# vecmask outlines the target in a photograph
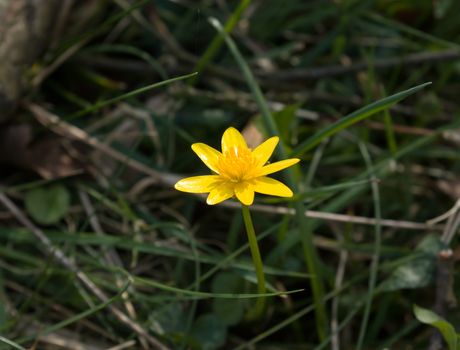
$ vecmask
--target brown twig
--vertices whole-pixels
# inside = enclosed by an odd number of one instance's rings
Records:
[[[95,339],[80,339],[80,336],[73,333],[64,329],[62,329],[57,331],[50,334],[43,334],[39,335],[35,343],[30,349],[43,349],[56,348],[64,350],[103,350],[105,344],[101,344]],[[26,333],[33,335],[39,329],[47,325],[40,324],[28,326]]]
[[[162,175],[158,172],[142,163],[130,158],[122,153],[101,142],[96,138],[89,135],[81,129],[61,120],[59,117],[51,113],[40,106],[35,104],[29,104],[27,107],[42,124],[59,134],[84,143],[121,162],[125,165],[154,178],[161,182],[163,179]]]
[[[436,132],[434,130],[430,129],[423,128],[403,125],[397,124],[393,124],[393,128],[396,133],[412,135],[423,136],[430,136],[435,134]],[[386,130],[387,126],[384,123],[372,121],[366,121],[365,123],[370,129],[381,130]]]
[[[447,308],[451,308],[456,306],[456,302],[453,290],[453,285],[454,281],[453,277],[454,265],[453,253],[451,249],[444,249],[438,254],[436,274],[436,293],[435,302],[433,308],[436,313],[442,317],[445,317]],[[443,348],[443,344],[442,337],[439,331],[434,331],[431,337],[428,349],[431,350],[439,350]]]
[[[191,86],[182,86],[171,90],[172,94],[178,96],[182,96],[203,98],[211,100],[215,102],[232,104],[244,110],[248,110],[252,112],[258,112],[258,108],[252,97],[249,93],[238,91],[227,92],[221,93],[204,90],[200,90]],[[315,121],[319,119],[319,113],[309,110],[300,107],[296,112],[296,117],[303,119]],[[267,101],[270,108],[275,111],[280,111],[288,105],[277,101]]]
[[[331,308],[331,346],[332,350],[340,350],[339,317],[339,294],[333,298]],[[348,251],[345,249],[339,249],[339,259],[334,285],[334,289],[338,290],[342,288],[343,281],[345,274],[346,266],[348,259]],[[339,243],[344,243],[342,232],[338,233],[334,231],[336,238]]]
[[[135,341],[131,340],[130,340],[116,346],[112,347],[106,350],[117,350],[130,349],[135,345]]]
[[[442,317],[445,317],[446,312],[446,308],[451,308],[456,306],[456,299],[453,291],[454,277],[453,279],[454,267],[454,255],[452,250],[448,248],[439,252],[436,265],[436,291],[435,302],[433,307],[434,311]],[[453,207],[443,214],[428,221],[431,224],[437,223],[442,221],[446,221],[441,239],[444,244],[449,245],[451,242],[460,225],[460,200],[457,200]],[[431,337],[428,349],[431,350],[437,350],[442,349],[442,337],[439,331],[435,331]]]
[[[52,243],[42,230],[35,226],[19,208],[8,197],[5,193],[0,192],[0,202],[9,210],[10,210],[17,220],[28,229],[29,229],[42,245],[46,253],[53,257],[66,268],[74,273],[82,284],[96,297],[103,302],[106,302],[108,299],[107,295],[97,286],[93,283],[89,277],[77,267],[75,263],[66,256],[62,250],[52,244]],[[140,336],[146,339],[155,349],[167,350],[170,349],[161,343],[161,342],[151,335],[143,328],[115,306],[110,303],[107,307],[119,321],[128,327]]]
[[[368,62],[358,62],[347,66],[339,65],[333,65],[322,67],[317,67],[309,69],[293,69],[269,74],[267,78],[275,80],[287,81],[298,80],[311,80],[359,72],[369,69],[371,64]],[[392,68],[392,67],[400,65],[417,65],[427,63],[432,63],[444,61],[451,61],[460,58],[460,51],[455,49],[451,49],[438,52],[422,52],[400,57],[396,57],[380,59],[376,59],[372,63],[373,68],[377,70]],[[260,72],[266,76],[267,76],[267,72]]]
[[[338,222],[359,224],[366,225],[375,225],[378,221],[373,218],[358,216],[308,210],[307,210],[304,215],[310,218],[319,219]],[[432,230],[441,231],[444,227],[440,225],[431,225],[423,223],[399,220],[383,219],[378,222],[383,226],[401,229],[416,230]],[[255,211],[264,212],[275,214],[280,214],[295,215],[295,210],[291,208],[280,206],[276,206],[255,204],[251,206],[251,209]],[[227,201],[223,203],[224,206],[231,207],[239,207],[239,203]]]

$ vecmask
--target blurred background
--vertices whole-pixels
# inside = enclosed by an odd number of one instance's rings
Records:
[[[460,2],[452,0],[142,0],[47,0],[0,0],[0,349],[431,349],[454,348],[460,323],[456,300],[460,253],[456,236],[460,222],[460,117]],[[295,196],[288,200],[258,195],[252,210],[270,292],[303,291],[269,298],[264,316],[255,320],[247,316],[257,287],[238,203],[231,201],[208,207],[202,197],[178,192],[172,186],[179,178],[208,172],[189,146],[200,141],[219,149],[222,132],[231,125],[239,129],[253,148],[274,133],[266,124],[272,122],[287,154],[301,158],[301,164],[292,172]],[[438,332],[415,319],[413,305],[420,305],[418,319],[429,324],[437,320],[428,310],[438,313],[452,340],[446,346]]]

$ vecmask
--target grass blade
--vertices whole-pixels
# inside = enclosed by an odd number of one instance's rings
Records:
[[[10,346],[15,349],[24,350],[28,350],[18,344],[8,339],[1,336],[0,337],[0,342],[1,342]]]
[[[178,81],[187,79],[194,76],[199,74],[195,72],[193,73],[173,78],[152,84],[148,85],[121,95],[104,101],[99,102],[90,107],[73,114],[68,119],[76,118],[96,111],[106,106],[125,99],[135,96],[153,89],[161,87]]]
[[[207,48],[205,52],[201,57],[194,69],[195,72],[201,73],[217,54],[224,41],[223,35],[218,34]],[[225,33],[231,33],[234,28],[238,22],[241,16],[250,4],[252,0],[241,0],[238,6],[227,21],[224,27]],[[193,85],[198,79],[198,75],[189,82]]]
[[[381,218],[381,206],[379,186],[377,182],[374,169],[371,158],[367,149],[364,144],[360,143],[360,148],[368,170],[371,174],[371,185],[374,208],[376,222],[375,229],[374,254],[372,260],[369,281],[368,293],[366,302],[357,345],[356,349],[360,350],[362,347],[366,333],[368,321],[369,321],[370,314],[374,292],[377,280],[377,276],[379,265],[381,246],[381,226],[380,222]]]
[[[247,299],[265,297],[281,296],[289,294],[296,293],[304,291],[304,289],[299,289],[287,291],[266,293],[223,293],[216,293],[202,292],[193,290],[189,290],[170,286],[153,280],[134,276],[130,276],[133,280],[139,284],[147,285],[155,288],[169,292],[190,296],[198,298],[209,298],[232,299]]]
[[[119,299],[126,290],[127,290],[131,283],[130,284],[130,280],[117,294],[106,301],[99,304],[91,308],[60,322],[53,325],[47,328],[40,332],[40,335],[46,335],[68,326],[86,317],[90,316],[99,311],[105,308],[111,304]],[[26,342],[34,339],[36,336],[24,339],[21,339],[21,342]]]
[[[292,152],[291,156],[298,156],[308,151],[320,143],[325,139],[356,123],[390,107],[401,100],[417,92],[432,83],[428,82],[403,91],[382,99],[364,107],[348,115],[329,126],[322,129],[296,147]]]

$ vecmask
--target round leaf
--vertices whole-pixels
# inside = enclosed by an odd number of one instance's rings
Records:
[[[246,301],[241,299],[231,300],[222,299],[213,299],[212,304],[213,310],[216,315],[222,322],[228,326],[234,325],[240,322],[243,317]],[[240,293],[244,291],[244,279],[232,272],[222,272],[217,274],[213,280],[211,290],[215,293]]]
[[[42,187],[31,190],[26,194],[25,201],[26,208],[28,212],[34,220],[41,224],[47,225],[56,223],[66,215],[69,209],[70,201],[70,195],[68,191],[64,186],[58,184],[44,188]]]
[[[199,317],[194,324],[192,330],[192,334],[195,339],[200,343],[202,350],[212,350],[217,349],[224,345],[226,340],[227,334],[227,330],[225,325],[218,317],[213,314],[204,314]]]
[[[231,326],[239,323],[243,317],[244,311],[245,306],[243,300],[238,299],[234,300],[217,299],[213,299],[212,305],[214,313],[218,316],[220,320],[228,326]]]

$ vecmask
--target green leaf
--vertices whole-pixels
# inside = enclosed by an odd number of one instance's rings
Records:
[[[224,345],[226,340],[227,334],[227,330],[225,324],[214,314],[209,313],[202,315],[198,318],[193,326],[192,331],[192,335],[201,345],[201,350],[210,350],[217,349]]]
[[[218,299],[214,299],[212,305],[214,314],[218,317],[225,325],[230,326],[238,324],[242,320],[244,313],[244,300],[232,300]]]
[[[298,156],[311,149],[320,143],[325,139],[354,124],[390,107],[401,100],[431,84],[431,82],[428,82],[390,96],[382,99],[364,107],[342,118],[333,124],[322,129],[296,147],[292,152],[291,156],[293,157]]]
[[[162,305],[157,308],[150,314],[149,318],[150,328],[156,333],[163,336],[176,332],[181,332],[185,330],[186,321],[184,314],[183,309],[180,303],[173,302]]]
[[[433,279],[436,263],[436,254],[444,247],[437,236],[431,235],[424,238],[417,247],[412,259],[397,267],[389,277],[384,281],[382,283],[379,288],[380,291],[392,291],[402,289],[413,289],[426,287]]]
[[[34,220],[41,224],[47,225],[56,223],[66,215],[69,209],[70,201],[70,195],[67,189],[63,185],[57,184],[47,187],[40,187],[27,192],[25,199],[25,203],[28,213],[32,216]]]
[[[422,308],[414,304],[413,309],[416,318],[421,322],[425,324],[428,324],[438,329],[444,338],[450,350],[458,350],[458,336],[455,331],[454,327],[448,322],[439,316],[435,313],[427,309]]]
[[[243,317],[246,301],[241,299],[230,300],[224,299],[213,299],[212,304],[213,310],[216,316],[225,324],[230,326],[239,323]],[[213,280],[211,289],[213,293],[235,293],[244,292],[244,279],[232,272],[222,272],[217,274]]]

